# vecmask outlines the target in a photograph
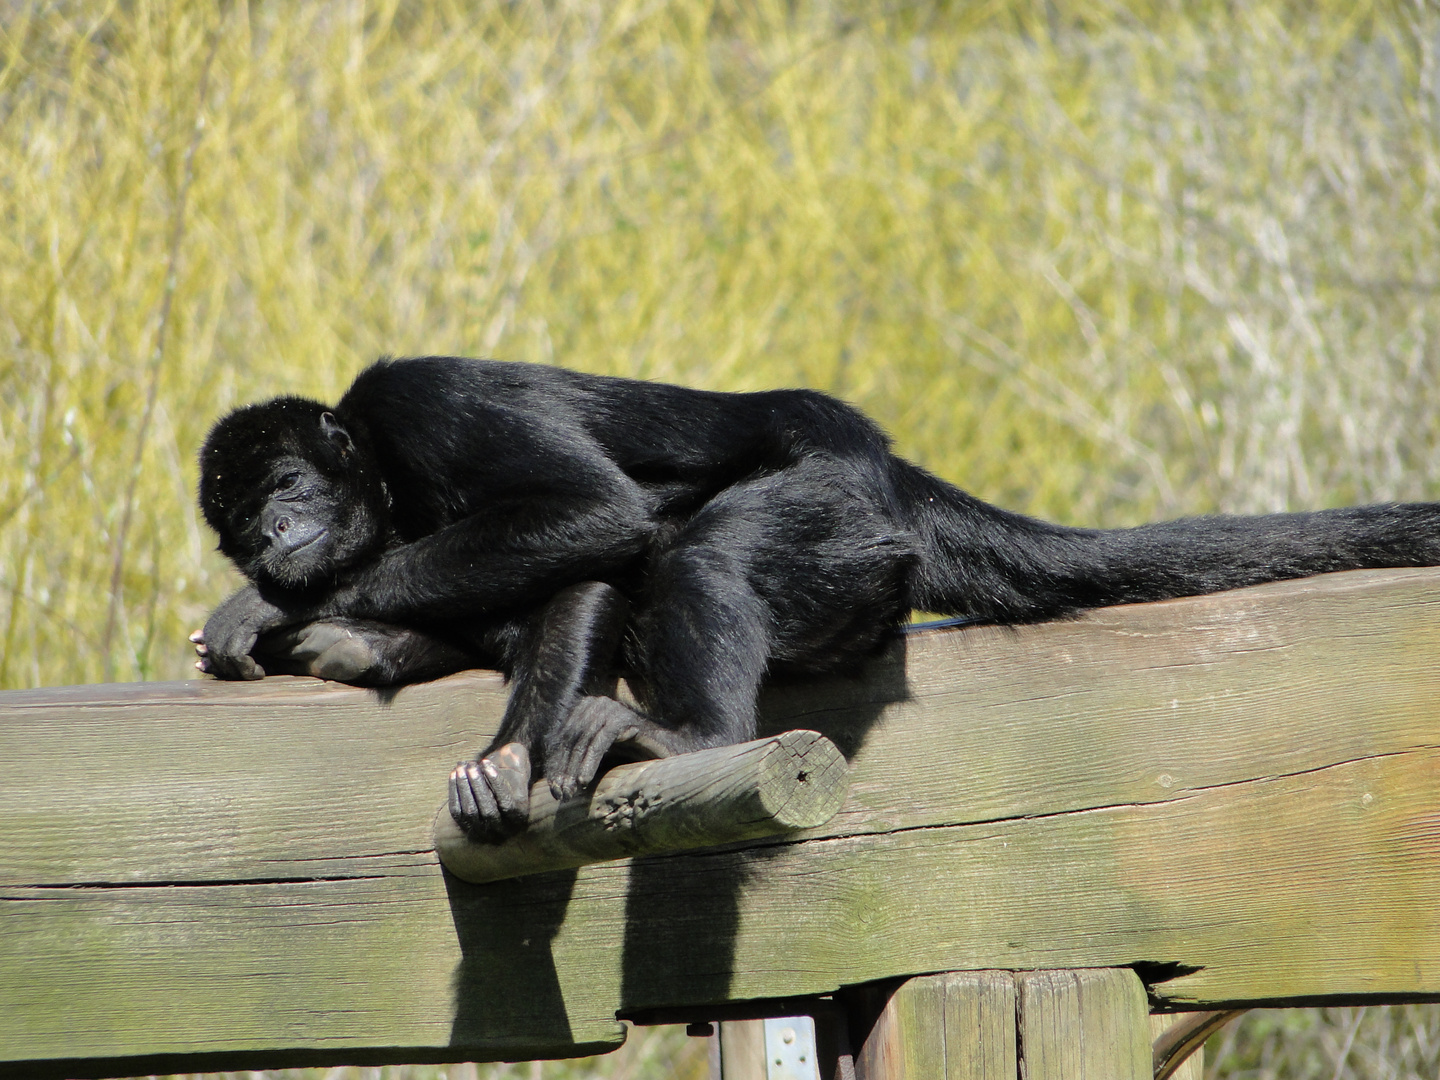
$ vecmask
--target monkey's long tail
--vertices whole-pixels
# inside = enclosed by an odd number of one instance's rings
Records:
[[[1086,608],[1203,594],[1243,586],[1347,569],[1440,565],[1440,503],[1389,504],[1287,514],[1199,517],[1115,530],[1067,528],[998,509],[903,461],[895,474],[897,493],[909,511],[920,554],[911,578],[911,603],[918,609],[1004,623],[1031,622],[1065,615]]]

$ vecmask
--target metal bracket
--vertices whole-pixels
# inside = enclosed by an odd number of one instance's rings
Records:
[[[814,1021],[808,1016],[769,1018],[764,1020],[764,1037],[766,1073],[767,1080],[819,1080]]]

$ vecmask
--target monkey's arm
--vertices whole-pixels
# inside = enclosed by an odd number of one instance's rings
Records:
[[[346,575],[333,591],[315,606],[314,617],[327,618],[338,616],[425,625],[435,620],[462,620],[479,613],[532,605],[574,582],[604,578],[637,559],[653,532],[648,503],[638,486],[629,481],[598,491],[574,492],[542,498],[506,500],[408,544],[393,547],[372,562]]]
[[[251,655],[261,634],[287,625],[285,610],[265,599],[255,585],[247,584],[219,605],[207,620],[204,629],[197,635],[191,636],[201,657],[197,665],[202,671],[222,678],[252,680],[264,678],[264,667]]]
[[[496,612],[528,607],[574,582],[604,577],[640,556],[653,531],[650,502],[644,491],[594,446],[544,452],[534,446],[487,500],[484,509],[408,543],[395,545],[362,565],[341,569],[325,591],[297,595],[277,588],[248,586],[221,604],[208,621],[203,634],[210,672],[225,678],[259,678],[262,673],[250,656],[260,635],[292,625],[348,619],[413,626],[466,622]]]
[[[312,676],[362,686],[391,686],[427,681],[470,668],[487,666],[486,657],[448,638],[414,629],[363,620],[339,619],[301,624],[262,635],[252,653],[267,675],[287,674]]]
[[[476,651],[442,636],[379,621],[332,615],[309,618],[303,605],[282,606],[267,599],[257,587],[249,584],[218,606],[202,629],[189,637],[196,646],[198,670],[221,678],[251,680],[270,675],[306,675],[365,686],[385,686],[425,681],[471,667],[496,666]]]

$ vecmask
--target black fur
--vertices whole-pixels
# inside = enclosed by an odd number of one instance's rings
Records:
[[[717,393],[522,364],[434,357],[380,362],[362,373],[334,409],[291,397],[237,411],[218,424],[202,453],[201,502],[223,549],[259,588],[226,602],[205,629],[209,665],[220,675],[244,676],[258,633],[335,618],[386,623],[464,640],[495,663],[493,636],[517,642],[526,626],[549,625],[569,655],[567,718],[512,722],[537,754],[536,727],[552,727],[543,773],[566,791],[587,780],[610,741],[624,737],[665,753],[737,742],[753,735],[756,690],[766,671],[820,672],[845,667],[877,646],[914,608],[1007,623],[1049,619],[1089,607],[1181,596],[1341,569],[1440,563],[1440,506],[1411,504],[1269,516],[1198,518],[1117,531],[1063,528],[996,509],[894,456],[883,433],[858,411],[815,391]],[[566,638],[542,612],[558,591],[587,582],[605,584],[632,603],[625,658],[643,698],[644,717],[586,688],[610,639]],[[532,633],[525,663],[535,664],[543,634]],[[514,646],[498,660],[514,669]]]

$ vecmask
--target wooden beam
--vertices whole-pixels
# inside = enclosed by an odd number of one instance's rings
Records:
[[[569,800],[556,800],[543,780],[534,784],[530,801],[530,821],[524,832],[500,844],[473,841],[461,832],[445,805],[435,817],[434,846],[444,867],[464,881],[478,884],[545,871],[572,868],[591,863],[734,843],[820,826],[836,813],[844,799],[848,783],[844,758],[830,741],[812,731],[794,730],[766,739],[616,767],[600,779],[593,789]]]
[[[79,1076],[323,1062],[478,1060],[585,1053],[620,1041],[615,1015],[801,995],[937,971],[1134,967],[1160,1007],[1202,1008],[1323,998],[1355,1002],[1440,999],[1440,795],[1440,570],[1358,572],[1175,602],[1104,610],[1067,623],[927,632],[901,641],[853,678],[771,687],[762,704],[763,736],[802,727],[826,734],[850,760],[851,788],[842,809],[823,827],[735,848],[627,860],[474,887],[441,874],[430,825],[451,765],[483,746],[504,707],[499,679],[476,673],[384,694],[296,679],[65,688],[0,694],[0,1047],[28,1073]]]

